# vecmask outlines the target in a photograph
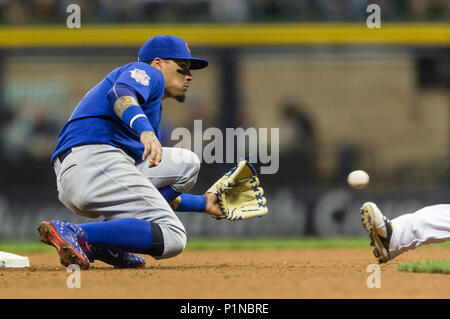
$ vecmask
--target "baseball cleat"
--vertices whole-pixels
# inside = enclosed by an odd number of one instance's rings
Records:
[[[364,227],[368,233],[371,240],[370,246],[374,246],[373,255],[378,259],[379,263],[383,263],[390,260],[389,251],[389,245],[392,233],[392,225],[389,219],[384,216],[379,209],[376,204],[371,202],[367,202],[363,204],[360,210],[362,217],[361,216],[362,222]]]
[[[119,249],[113,248],[100,247],[94,244],[90,246],[91,250],[90,257],[90,261],[99,260],[108,264],[112,265],[116,268],[140,268],[145,267],[146,262],[144,258],[140,257],[128,252]]]
[[[40,240],[47,244],[55,247],[60,257],[61,264],[67,267],[72,264],[80,265],[80,269],[86,270],[89,269],[89,260],[85,252],[90,250],[86,242],[84,231],[78,226],[69,222],[55,221],[43,221],[37,228],[40,235]]]

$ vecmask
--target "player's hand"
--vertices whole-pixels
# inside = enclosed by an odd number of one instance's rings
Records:
[[[205,212],[215,217],[221,217],[223,214],[219,206],[218,199],[217,195],[212,193],[207,193],[206,195],[205,193],[206,199],[206,205]]]
[[[157,137],[153,131],[145,131],[141,133],[140,138],[141,143],[144,145],[144,151],[142,156],[142,160],[146,160],[149,155],[149,167],[153,167],[157,166],[160,162],[162,157],[162,147]]]

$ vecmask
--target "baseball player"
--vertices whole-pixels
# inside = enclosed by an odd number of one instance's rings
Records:
[[[59,200],[74,213],[91,218],[104,217],[104,221],[79,224],[60,221],[44,221],[38,227],[41,241],[55,247],[63,265],[76,264],[82,269],[88,269],[91,262],[100,260],[119,268],[130,268],[143,267],[146,260],[132,253],[147,254],[156,259],[168,258],[180,254],[186,246],[187,232],[170,205],[180,211],[202,211],[221,219],[232,220],[264,215],[267,211],[259,182],[247,162],[242,162],[214,185],[205,195],[186,194],[195,184],[201,163],[194,153],[185,149],[162,147],[159,141],[160,133],[158,129],[162,114],[161,100],[171,98],[183,103],[192,78],[191,70],[204,69],[209,64],[206,60],[192,57],[187,43],[179,37],[165,35],[153,37],[140,48],[137,61],[116,68],[85,95],[61,131],[51,160],[56,176]],[[249,201],[239,201],[239,208],[224,195],[234,191],[247,191],[254,186],[251,200],[261,206],[251,213],[243,211],[243,207],[252,208]],[[239,178],[246,172],[248,179]]]
[[[391,220],[384,216],[375,203],[368,202],[363,204],[360,211],[361,212],[363,225],[367,231],[371,240],[371,244],[374,248],[373,253],[380,263],[386,262],[409,250],[414,249],[422,245],[434,243],[438,243],[450,240],[450,205],[438,205],[428,206],[409,214],[405,214]]]

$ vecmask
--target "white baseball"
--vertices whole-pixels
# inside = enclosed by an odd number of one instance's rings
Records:
[[[369,176],[365,171],[361,170],[357,170],[350,173],[347,178],[347,181],[350,186],[357,189],[361,189],[367,186],[370,180]]]

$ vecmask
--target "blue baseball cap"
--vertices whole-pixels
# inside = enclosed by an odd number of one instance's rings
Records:
[[[180,38],[175,36],[165,35],[160,35],[154,37],[149,40],[140,48],[138,56],[138,61],[141,62],[151,61],[157,57],[164,59],[181,59],[190,61],[190,69],[200,69],[205,68],[208,64],[208,60],[192,57],[187,42]]]

